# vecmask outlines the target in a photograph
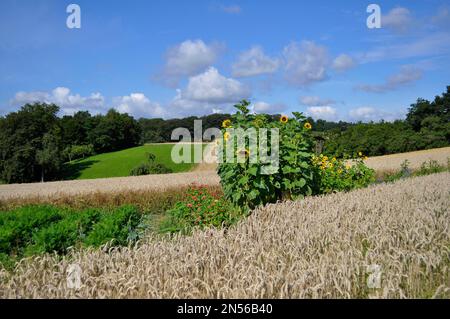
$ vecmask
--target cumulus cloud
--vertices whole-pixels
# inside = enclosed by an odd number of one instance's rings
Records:
[[[61,107],[61,111],[65,114],[71,114],[83,109],[87,109],[94,113],[97,113],[103,110],[105,106],[105,98],[98,92],[90,94],[89,96],[82,96],[78,94],[72,94],[70,89],[65,87],[58,87],[50,92],[40,91],[22,92],[17,92],[14,97],[10,102],[11,105],[16,106],[21,106],[27,103],[41,102],[42,103],[53,103]]]
[[[163,69],[161,73],[155,76],[155,79],[160,80],[170,86],[176,86],[182,77],[191,76],[203,71],[215,62],[221,51],[223,46],[218,43],[207,44],[201,40],[187,40],[169,49],[166,53],[166,61]]]
[[[258,46],[256,46],[240,54],[237,61],[232,66],[232,70],[233,76],[238,77],[246,77],[259,75],[263,74],[274,73],[278,69],[279,65],[279,60],[275,58],[270,58],[269,56],[265,55],[262,48]]]
[[[281,103],[271,104],[261,101],[259,101],[253,104],[253,110],[255,113],[259,113],[272,114],[279,113],[283,111],[287,108],[285,104]]]
[[[117,97],[113,99],[113,103],[116,110],[122,113],[126,113],[131,114],[136,117],[164,117],[166,114],[165,110],[159,103],[150,101],[151,100],[142,93],[131,93],[130,95],[126,96]]]
[[[375,93],[381,93],[394,90],[412,83],[422,78],[423,71],[415,66],[408,65],[401,67],[398,73],[392,75],[386,79],[385,83],[381,84],[375,85],[366,84],[358,86],[357,88],[363,91]]]
[[[300,43],[293,42],[283,49],[284,64],[285,70],[285,78],[288,83],[296,87],[304,87],[316,82],[322,81],[327,78],[327,67],[329,63],[329,59],[327,49],[310,41],[303,41]]]
[[[229,14],[240,14],[242,12],[242,8],[238,5],[230,5],[228,6],[222,5],[221,8],[222,11]]]
[[[321,99],[320,97],[316,96],[303,96],[299,98],[301,104],[309,106],[325,106],[335,104],[335,101],[331,99]]]
[[[365,107],[360,107],[349,111],[349,116],[352,121],[356,121],[367,122],[374,121],[374,122],[382,120],[389,121],[393,121],[404,117],[404,113],[398,113],[388,112],[381,110],[368,106],[363,106]]]
[[[215,109],[225,110],[229,109],[231,104],[245,98],[249,97],[251,93],[249,88],[240,82],[234,79],[226,77],[220,74],[216,68],[210,67],[203,73],[189,78],[187,86],[183,89],[178,89],[175,97],[170,105],[174,110],[178,110],[184,113],[194,114],[201,114],[208,113]]]
[[[402,7],[396,7],[388,12],[386,15],[382,15],[381,20],[381,27],[389,28],[397,32],[406,32],[412,26],[413,18],[410,11],[406,8]]]
[[[340,54],[342,55],[337,56],[333,61],[332,67],[337,71],[342,72],[350,69],[354,67],[355,65],[353,58],[348,55],[344,54]]]
[[[337,110],[334,108],[330,106],[311,106],[313,107],[308,107],[307,110],[306,114],[311,117],[315,119],[321,119],[331,121],[336,120],[337,116]]]

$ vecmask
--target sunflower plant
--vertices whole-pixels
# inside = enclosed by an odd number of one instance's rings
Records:
[[[315,176],[315,169],[311,161],[313,154],[313,141],[310,133],[312,126],[300,112],[293,112],[294,117],[290,118],[286,115],[279,116],[259,115],[251,114],[249,108],[250,103],[244,100],[235,105],[237,112],[222,123],[222,133],[223,137],[219,144],[223,152],[218,154],[222,160],[218,166],[218,171],[225,196],[237,206],[250,209],[260,205],[286,199],[293,199],[312,194]],[[269,172],[265,169],[266,165],[260,158],[260,152],[263,148],[270,153],[277,151],[278,155],[278,165]],[[231,129],[253,129],[257,132],[256,137],[249,137],[245,139],[245,145],[238,145],[236,136],[230,133]],[[277,150],[272,149],[271,143],[262,143],[259,133],[266,129],[269,134],[268,138],[269,142],[273,136],[270,129],[275,129],[278,133]],[[230,149],[234,153],[236,161],[230,163],[227,159],[227,153]],[[250,142],[256,143],[257,148],[250,148]]]
[[[342,191],[347,191],[358,188],[366,187],[375,181],[375,171],[365,165],[364,161],[368,158],[361,153],[363,152],[358,152],[358,158],[350,160],[331,158],[322,154],[312,157],[312,162],[317,174],[319,178],[316,179],[315,191],[319,194],[324,194]]]

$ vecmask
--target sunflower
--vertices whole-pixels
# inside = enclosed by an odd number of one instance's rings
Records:
[[[304,128],[308,130],[309,130],[313,127],[312,126],[309,122],[307,122],[304,124]]]
[[[287,123],[288,121],[288,116],[284,115],[283,114],[280,118],[280,122],[283,123]]]
[[[360,157],[363,156],[362,152],[358,152],[358,154]]]
[[[231,120],[229,119],[227,119],[223,121],[222,126],[224,128],[230,128],[231,126]]]
[[[250,153],[251,152],[247,149],[244,149],[237,151],[236,154],[242,156],[249,157]]]

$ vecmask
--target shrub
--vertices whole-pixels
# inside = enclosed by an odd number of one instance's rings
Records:
[[[172,209],[167,212],[167,217],[162,223],[160,227],[161,232],[168,232],[172,233],[180,231],[184,233],[190,232],[192,228],[197,227],[201,228],[213,226],[215,227],[228,226],[237,221],[243,214],[222,196],[216,192],[212,192],[205,187],[192,185],[187,191],[184,199],[176,204]]]
[[[311,125],[306,122],[306,118],[300,113],[294,112],[294,119],[289,119],[286,115],[276,118],[265,115],[254,115],[249,113],[249,102],[244,100],[235,106],[238,110],[231,118],[223,122],[223,138],[222,142],[224,146],[228,143],[233,143],[233,152],[240,154],[246,159],[243,163],[219,163],[218,172],[226,198],[239,207],[251,208],[284,199],[293,199],[312,194],[312,188],[314,181],[314,169],[311,163],[311,158],[313,154],[313,143],[310,133]],[[268,145],[258,145],[256,154],[250,154],[249,145],[249,139],[246,140],[246,149],[237,149],[238,145],[235,138],[228,128],[240,129],[254,128],[258,136],[261,129],[278,129],[279,135],[279,168],[274,170],[269,174],[263,174],[263,166],[268,165],[261,163],[260,148],[266,148],[270,154],[273,150]],[[257,163],[250,163],[250,156],[254,156],[258,159]],[[229,155],[224,152],[225,157]],[[270,140],[272,136],[267,138]]]
[[[131,206],[124,206],[113,212],[103,214],[99,222],[94,225],[92,230],[88,235],[84,241],[85,245],[98,247],[114,239],[114,245],[128,245],[129,234],[135,230],[141,219],[141,215],[135,207]]]
[[[95,223],[99,220],[100,216],[99,211],[93,210],[88,210],[78,213],[69,212],[65,218],[60,221],[40,230],[33,235],[33,244],[27,247],[25,254],[30,255],[55,252],[59,254],[65,254],[70,246],[74,246],[78,242],[86,237],[86,235],[92,228]]]
[[[83,211],[78,211],[58,208],[51,206],[27,206],[12,211],[0,213],[0,264],[7,268],[22,257],[45,253],[55,252],[59,254],[66,254],[69,247],[87,245],[99,246],[113,240],[115,245],[126,245],[128,241],[137,239],[137,237],[130,238],[135,232],[141,218],[140,211],[132,206],[126,206],[113,210],[88,209]]]
[[[369,168],[365,165],[361,153],[358,159],[346,161],[342,159],[331,158],[330,159],[322,154],[319,156],[313,156],[312,161],[314,166],[317,170],[319,177],[317,180],[316,191],[319,194],[324,194],[342,191],[347,191],[358,188],[366,187],[375,181],[375,171]]]
[[[154,154],[150,153],[146,153],[147,162],[146,163],[142,163],[136,167],[131,170],[130,175],[133,176],[137,176],[153,174],[166,174],[174,172],[163,164],[159,163],[155,163],[156,156]]]
[[[27,206],[8,212],[4,212],[0,213],[0,253],[10,254],[13,253],[20,253],[21,249],[30,241],[36,231],[62,219],[63,215],[59,209],[49,206],[42,206],[38,207],[34,206]]]

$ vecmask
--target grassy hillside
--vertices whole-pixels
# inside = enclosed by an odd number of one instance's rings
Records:
[[[112,177],[122,177],[129,176],[131,170],[138,165],[146,160],[145,154],[149,152],[155,155],[157,163],[162,163],[175,172],[181,172],[191,170],[195,164],[185,164],[187,163],[177,164],[171,161],[171,151],[174,144],[154,144],[152,145],[146,145],[115,152],[100,154],[81,160],[74,161],[66,164],[66,179],[88,179]],[[193,145],[191,150],[193,155]]]

